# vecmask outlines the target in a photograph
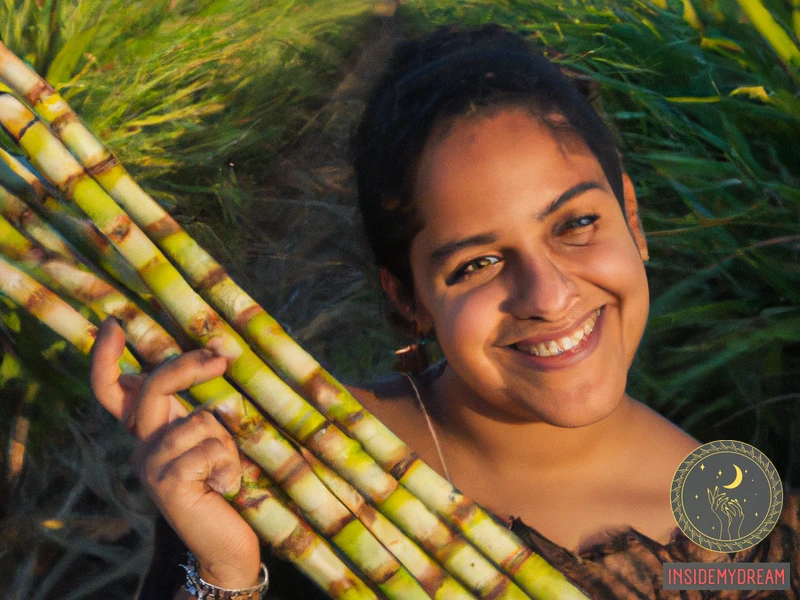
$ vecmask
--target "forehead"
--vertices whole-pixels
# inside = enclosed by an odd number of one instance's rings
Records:
[[[600,164],[579,136],[564,126],[548,126],[522,109],[512,108],[485,116],[461,117],[446,125],[434,130],[420,158],[415,180],[414,193],[415,206],[423,224],[423,234],[431,235],[431,225],[439,230],[465,226],[484,229],[496,220],[520,218],[540,211],[567,189],[584,181],[599,181],[606,190],[610,189]]]

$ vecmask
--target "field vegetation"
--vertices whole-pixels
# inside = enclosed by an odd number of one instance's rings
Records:
[[[136,177],[313,355],[342,380],[364,382],[390,373],[396,348],[406,344],[386,323],[383,302],[360,234],[346,144],[364,95],[393,40],[427,31],[440,24],[500,22],[523,34],[597,93],[595,103],[615,129],[624,163],[636,186],[650,249],[651,320],[631,374],[629,393],[660,411],[702,441],[731,438],[753,444],[771,458],[788,488],[800,482],[800,202],[800,9],[788,0],[765,1],[772,22],[761,23],[748,0],[549,0],[535,3],[506,0],[409,0],[396,5],[368,0],[235,0],[156,0],[145,2],[82,0],[5,0],[0,7],[0,39],[53,84]],[[0,476],[0,594],[4,598],[133,598],[149,558],[154,510],[138,486],[128,464],[133,440],[93,403],[86,380],[87,360],[30,317],[0,300],[0,430],[3,472]],[[0,182],[10,181],[0,164]],[[0,145],[16,152],[4,136]]]

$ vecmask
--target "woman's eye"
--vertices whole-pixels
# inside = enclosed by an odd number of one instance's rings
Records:
[[[559,234],[577,234],[581,233],[581,229],[588,227],[594,223],[599,219],[599,215],[589,214],[591,215],[584,215],[567,221],[560,229]]]
[[[447,285],[452,285],[466,279],[483,268],[500,262],[500,259],[496,257],[487,256],[475,259],[466,263],[461,266],[445,280]]]

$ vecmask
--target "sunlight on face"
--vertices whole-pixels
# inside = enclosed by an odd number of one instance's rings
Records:
[[[458,119],[448,128],[433,133],[422,155],[415,183],[415,202],[424,226],[411,245],[411,261],[420,321],[434,327],[448,362],[450,400],[498,420],[543,421],[565,427],[591,424],[611,414],[624,395],[627,373],[645,326],[649,304],[647,282],[642,259],[620,207],[596,158],[576,135],[559,132],[560,146],[549,128],[520,109],[509,109],[489,115]],[[630,189],[625,201],[636,202]]]

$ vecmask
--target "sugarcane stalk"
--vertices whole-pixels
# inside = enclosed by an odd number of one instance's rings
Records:
[[[189,392],[208,409],[218,415],[236,438],[243,451],[265,469],[304,513],[313,525],[369,576],[390,599],[425,599],[430,597],[414,578],[367,529],[320,481],[290,443],[250,404],[224,378],[217,378],[207,383],[195,387]],[[107,283],[59,258],[47,257],[0,216],[0,252],[8,258],[21,262],[26,271],[46,285],[60,289],[97,311],[102,318],[107,313],[119,317],[129,343],[153,364],[158,364],[165,359],[181,352],[176,342],[155,321],[145,328],[130,316],[127,298]],[[462,598],[473,598],[466,593]]]
[[[299,449],[303,457],[323,483],[363,522],[368,523],[369,528],[381,541],[413,574],[430,595],[437,600],[447,600],[472,596],[454,579],[441,569],[436,563],[384,516],[370,505],[356,490],[301,445]]]
[[[14,156],[0,147],[0,159],[27,187],[26,194],[13,194],[21,201],[31,203],[51,223],[57,226],[60,231],[69,233],[80,246],[93,252],[100,266],[116,280],[147,301],[151,298],[150,292],[138,274],[97,229],[92,223],[86,221],[82,214],[73,206],[60,202],[51,196],[49,191],[39,178]],[[14,192],[5,181],[0,181],[6,192]],[[59,249],[45,245],[49,248],[64,255]],[[68,253],[77,258],[70,248]]]
[[[282,500],[273,486],[256,465],[245,466],[241,490],[230,501],[247,522],[261,537],[269,542],[275,554],[293,563],[332,598],[344,600],[363,600],[378,599],[375,595],[336,555],[325,541],[304,521],[298,518]]]
[[[229,500],[262,539],[271,545],[277,554],[291,560],[334,598],[343,598],[355,600],[376,598],[373,592],[348,569],[313,529],[285,505],[269,480],[256,465],[248,465],[245,470],[242,489]],[[97,328],[56,294],[11,264],[0,254],[0,292],[28,311],[83,353],[88,354],[96,338]],[[120,362],[121,370],[126,373],[139,373],[141,367],[126,347]]]
[[[795,67],[800,67],[800,50],[783,28],[777,22],[769,11],[760,0],[737,0],[740,7],[758,32],[769,44],[782,61]]]
[[[363,407],[280,328],[279,324],[232,282],[222,268],[193,242],[165,212],[137,186],[115,159],[85,127],[64,100],[51,87],[6,50],[0,57],[0,75],[40,111],[72,150],[85,161],[89,169],[122,204],[130,205],[131,212],[139,215],[142,225],[171,255],[200,290],[205,290],[210,297],[228,300],[226,315],[273,365],[302,386],[327,417],[342,424],[387,471],[391,471],[410,490],[457,528],[498,565],[505,569],[527,591],[535,596],[556,590],[564,597],[584,597],[561,574],[524,546],[518,538],[464,496],[413,455],[405,445]],[[489,593],[485,583],[470,588],[479,593]],[[136,202],[128,201],[128,194],[132,189]],[[399,504],[406,509],[409,502],[404,499]],[[336,437],[338,429],[326,428]],[[510,586],[509,593],[517,593],[516,586]],[[343,472],[348,480],[359,486],[350,476]],[[373,503],[377,501],[367,493]]]
[[[15,227],[23,231],[28,236],[44,248],[61,256],[70,258],[76,261],[80,260],[77,254],[61,236],[48,222],[43,220],[26,204],[3,186],[0,184],[0,214],[10,221]]]
[[[48,287],[64,293],[87,306],[102,320],[111,315],[122,324],[128,339],[140,357],[153,366],[181,353],[180,348],[161,326],[128,298],[107,282],[91,272],[81,269],[73,262],[38,248],[23,235],[4,217],[0,214],[0,252],[20,265],[24,271]]]
[[[416,571],[410,574],[400,569],[383,546],[364,532],[362,522],[349,524],[354,520],[348,509],[341,505],[326,487],[320,485],[299,454],[260,413],[222,378],[194,390],[194,395],[219,416],[237,438],[240,447],[269,473],[307,515],[315,526],[379,584],[388,597],[404,598],[429,597],[421,592],[444,598],[469,598],[473,597],[417,548],[428,564],[418,559],[413,563]],[[151,364],[155,365],[181,352],[176,342],[157,324],[111,285],[60,257],[49,256],[37,248],[5,219],[0,215],[0,250],[5,256],[21,263],[26,272],[51,288],[60,289],[91,308],[101,319],[110,314],[119,320],[130,344]],[[414,545],[403,534],[390,537],[390,543],[403,546]],[[428,585],[423,588],[414,582],[412,575],[421,574]],[[374,522],[377,517],[369,513],[369,519],[366,523]],[[145,320],[145,326],[137,325],[137,320]],[[369,557],[369,563],[364,562],[363,557]]]
[[[168,260],[67,151],[41,121],[12,96],[3,93],[0,97],[0,120],[8,134],[23,148],[36,168],[60,191],[64,198],[75,202],[133,265],[156,297],[188,335],[203,345],[214,338],[219,339],[224,354],[238,357],[229,362],[227,371],[232,380],[263,408],[277,424],[347,479],[371,502],[405,532],[416,539],[472,591],[481,597],[502,599],[527,598],[525,594],[478,551],[448,527],[363,451],[361,445],[330,423],[263,363],[236,332],[186,283]],[[566,584],[566,578],[551,567],[549,573],[544,569],[539,570],[554,581],[559,577]],[[576,588],[565,584],[565,593]]]
[[[362,522],[350,524],[354,518],[326,487],[314,482],[315,477],[296,450],[231,386],[224,379],[201,388],[207,393],[194,392],[208,408],[216,413],[236,436],[240,447],[280,484],[288,483],[287,493],[306,514],[311,516],[312,523],[359,566],[372,576],[389,597],[403,598],[428,597],[408,572],[402,571],[382,545],[364,532]],[[91,308],[101,319],[110,314],[120,321],[128,341],[147,362],[155,366],[182,351],[166,331],[111,285],[60,257],[49,256],[37,248],[0,215],[0,253],[20,264],[27,273],[49,287],[66,292],[71,297]],[[441,589],[447,598],[473,598],[423,553],[428,563],[417,571],[427,576],[428,589],[423,590],[434,595]],[[395,536],[390,541],[395,544],[412,544],[403,534],[401,539]],[[276,473],[283,473],[282,480],[276,478]],[[362,557],[369,557],[368,565]],[[376,518],[370,514],[370,522]]]
[[[117,160],[83,124],[78,116],[51,86],[0,44],[0,77],[32,105],[47,123],[51,123],[56,134],[114,198],[184,271],[194,286],[203,292],[261,355],[289,379],[298,383],[325,417],[342,425],[346,432],[363,445],[364,450],[427,506],[459,530],[483,553],[512,576],[520,586],[535,597],[556,590],[565,597],[584,597],[560,573],[528,549],[517,537],[468,499],[415,456],[407,446],[376,418],[367,411],[328,373],[290,337],[270,315],[232,281],[223,268],[192,240],[168,214],[137,185]]]
[[[304,512],[318,530],[325,535],[369,575],[390,598],[428,598],[427,591],[420,587],[409,572],[401,567],[380,543],[365,531],[365,526],[322,485],[296,450],[231,386],[223,378],[193,389],[193,395],[219,416],[237,438],[240,447],[270,474]],[[148,327],[136,326],[135,315],[151,320],[110,284],[58,257],[47,257],[0,215],[0,251],[7,257],[20,262],[29,274],[52,288],[59,288],[94,310],[102,318],[109,313],[120,320],[129,343],[152,364],[157,364],[169,357],[180,353],[180,348],[164,330],[153,321]],[[473,598],[429,559],[428,565],[417,570],[427,576],[430,591],[434,596],[438,590],[443,590],[442,598]],[[156,355],[147,351],[152,347],[169,350]],[[392,543],[411,542],[402,535],[403,540],[393,537]]]
[[[0,256],[0,291],[72,344],[83,353],[88,353],[97,334],[97,328],[83,317],[71,306],[62,300],[59,296]],[[126,348],[120,360],[120,368],[127,373],[140,371],[139,363]]]

